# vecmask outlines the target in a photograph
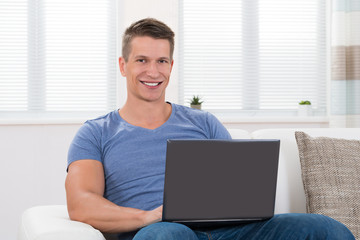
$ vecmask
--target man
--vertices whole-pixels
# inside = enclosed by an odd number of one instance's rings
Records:
[[[294,214],[278,215],[267,221],[251,223],[235,227],[228,227],[203,231],[192,229],[180,224],[160,222],[162,218],[162,205],[166,144],[166,139],[231,139],[230,135],[221,123],[211,114],[171,103],[165,102],[165,90],[168,85],[173,64],[174,34],[170,28],[160,21],[147,18],[133,24],[124,32],[122,56],[119,60],[121,74],[127,78],[127,101],[121,109],[85,123],[74,138],[69,150],[66,189],[69,215],[71,219],[87,223],[104,232],[120,233],[119,239],[205,239],[349,239],[354,239],[349,230],[336,221],[324,216],[307,214]]]

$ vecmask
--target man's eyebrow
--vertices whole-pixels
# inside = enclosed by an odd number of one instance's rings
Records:
[[[158,59],[165,60],[170,60],[170,58],[168,57],[161,57]]]
[[[137,55],[133,58],[146,58],[144,59],[149,58],[143,55]]]

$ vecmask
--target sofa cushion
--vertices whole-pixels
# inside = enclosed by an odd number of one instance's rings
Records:
[[[360,141],[325,137],[312,137],[303,132],[295,132],[295,135],[299,150],[299,155],[301,164],[302,176],[306,199],[307,212],[326,215],[335,219],[346,225],[353,233],[358,240],[360,236],[360,207],[359,203],[360,199]]]

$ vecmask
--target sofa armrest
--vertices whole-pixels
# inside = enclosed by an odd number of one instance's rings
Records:
[[[28,209],[23,213],[18,234],[18,240],[77,240],[81,239],[92,240],[105,240],[103,234],[98,230],[87,224],[70,220],[68,214],[67,209],[65,205],[51,205],[49,206],[39,206]]]

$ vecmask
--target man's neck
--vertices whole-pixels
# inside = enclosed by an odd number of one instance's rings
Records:
[[[127,122],[132,125],[150,129],[154,129],[159,127],[167,121],[171,114],[172,110],[171,104],[166,103],[165,101],[159,102],[149,102],[133,103],[127,101],[123,107],[119,111],[120,116]]]

